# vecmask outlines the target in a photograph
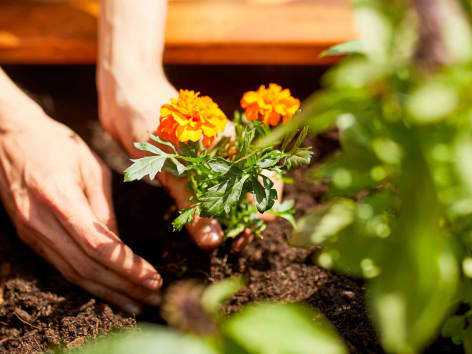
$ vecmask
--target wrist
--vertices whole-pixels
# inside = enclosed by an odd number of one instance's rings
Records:
[[[99,65],[97,69],[97,83],[98,93],[100,97],[109,99],[113,97],[119,102],[116,103],[139,102],[151,104],[160,97],[163,92],[175,92],[175,90],[169,82],[164,74],[163,70],[156,69],[147,71],[140,69],[117,67],[113,66],[103,66]]]
[[[20,91],[18,94],[11,95],[7,94],[0,98],[0,133],[5,133],[19,131],[23,131],[47,119],[48,118],[40,106],[30,98]]]

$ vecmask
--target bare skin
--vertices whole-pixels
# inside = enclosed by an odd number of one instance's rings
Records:
[[[22,240],[61,272],[65,278],[97,296],[117,305],[128,313],[137,314],[142,310],[142,304],[159,305],[162,278],[149,263],[135,254],[119,238],[111,197],[110,171],[72,130],[48,117],[39,106],[18,89],[0,68],[0,175],[0,196]],[[167,81],[162,66],[166,1],[101,0],[101,14],[99,26],[99,58],[97,66],[97,84],[99,96],[100,119],[103,125],[127,150],[134,158],[140,153],[132,146],[133,142],[147,140],[147,132],[156,130],[159,107],[171,97],[176,97],[176,91]],[[216,248],[223,240],[222,227],[213,219],[199,218],[187,228],[196,244],[205,249]],[[184,180],[168,174],[159,174],[158,179],[174,199],[180,209],[188,206],[190,193]],[[234,243],[237,249],[241,248],[253,237],[246,232]],[[277,188],[281,196],[281,182]]]

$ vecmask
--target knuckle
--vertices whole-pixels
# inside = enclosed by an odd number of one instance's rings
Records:
[[[115,250],[121,247],[124,245],[122,242],[116,241],[98,242],[93,240],[87,240],[87,248],[90,255],[96,259],[107,259],[111,258]]]

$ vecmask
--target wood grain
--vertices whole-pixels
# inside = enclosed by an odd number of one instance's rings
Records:
[[[337,58],[319,58],[319,53],[330,46],[355,38],[353,20],[348,0],[271,0],[236,0],[232,1],[212,0],[175,0],[169,2],[169,9],[166,34],[166,48],[164,57],[165,63],[192,64],[329,64]],[[96,1],[84,0],[53,2],[13,0],[0,0],[0,63],[37,63],[60,64],[94,63],[97,55],[96,31],[99,8]]]

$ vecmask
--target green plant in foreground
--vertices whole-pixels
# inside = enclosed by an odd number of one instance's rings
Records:
[[[254,143],[257,139],[270,133],[269,125],[277,125],[281,119],[288,122],[299,108],[299,101],[290,96],[290,92],[272,83],[267,89],[263,86],[257,91],[245,93],[241,102],[246,109],[245,115],[235,111],[233,123],[235,130],[235,137],[223,137],[215,143],[215,136],[226,128],[226,119],[225,115],[209,97],[200,97],[198,92],[181,90],[178,99],[162,107],[160,123],[156,135],[150,134],[151,142],[136,143],[135,147],[152,155],[135,160],[125,172],[125,181],[138,180],[146,176],[153,180],[162,169],[177,176],[186,176],[188,180],[188,188],[195,194],[190,200],[192,206],[181,211],[173,223],[174,230],[179,230],[187,223],[191,224],[196,216],[216,218],[225,228],[225,238],[234,238],[247,229],[260,238],[265,226],[257,214],[267,212],[286,218],[294,225],[293,212],[293,202],[276,203],[278,197],[273,181],[268,175],[280,178],[286,171],[309,163],[311,158],[311,150],[300,146],[307,134],[307,129],[286,135],[279,144],[259,149]],[[248,201],[247,194],[253,194],[253,203]]]
[[[324,76],[325,88],[306,102],[303,112],[288,126],[282,128],[266,141],[299,125],[309,125],[315,134],[334,128],[339,129],[341,149],[314,170],[313,177],[320,182],[329,184],[329,192],[324,201],[313,213],[300,220],[290,240],[295,246],[324,245],[315,259],[323,266],[368,279],[368,305],[385,350],[392,353],[417,353],[433,340],[443,325],[443,334],[452,337],[455,343],[463,342],[466,351],[472,354],[472,325],[470,311],[445,320],[463,302],[470,310],[472,303],[472,40],[470,1],[442,1],[360,0],[354,2],[360,41],[343,47],[356,52]],[[340,55],[342,47],[330,51]]]
[[[172,286],[164,298],[163,315],[171,325],[180,329],[180,331],[163,327],[146,325],[137,330],[128,331],[120,334],[110,335],[77,349],[76,352],[84,354],[105,353],[123,354],[133,353],[202,354],[346,354],[346,350],[337,334],[321,315],[306,305],[296,304],[278,304],[266,302],[247,305],[239,313],[225,317],[221,311],[221,303],[240,289],[243,283],[239,277],[217,283],[207,288],[192,282],[182,282]]]

